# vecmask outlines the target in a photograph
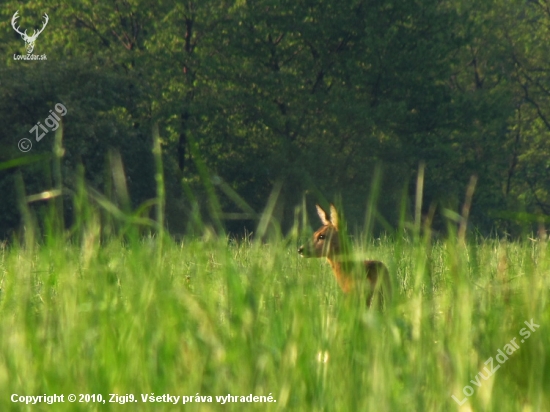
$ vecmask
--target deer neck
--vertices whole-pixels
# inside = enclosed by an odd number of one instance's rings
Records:
[[[353,277],[350,268],[342,261],[338,259],[338,256],[327,256],[327,260],[331,266],[335,277],[341,289],[346,293],[350,292],[353,288]]]

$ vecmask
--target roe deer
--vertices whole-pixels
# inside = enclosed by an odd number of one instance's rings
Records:
[[[346,260],[347,258],[341,247],[338,229],[338,214],[336,208],[331,203],[330,208],[330,217],[318,204],[316,207],[323,226],[314,233],[312,240],[298,249],[298,253],[304,257],[326,257],[331,266],[337,281],[344,293],[355,291],[366,294],[369,308],[375,295],[378,292],[380,306],[384,304],[384,299],[388,302],[391,297],[391,281],[389,277],[389,272],[385,264],[379,261],[367,260],[359,263]]]

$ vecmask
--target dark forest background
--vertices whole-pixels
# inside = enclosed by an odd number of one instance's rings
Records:
[[[156,196],[152,130],[158,124],[166,188],[166,222],[171,233],[185,233],[193,212],[209,215],[209,190],[218,194],[224,225],[230,231],[255,230],[254,212],[261,212],[274,188],[280,188],[275,213],[286,228],[292,223],[294,207],[307,195],[308,203],[341,198],[349,221],[362,223],[374,180],[379,183],[377,205],[381,220],[395,226],[404,204],[407,215],[412,213],[419,165],[425,164],[423,213],[436,207],[435,225],[444,226],[443,209],[459,211],[471,176],[478,176],[470,218],[480,233],[517,233],[525,223],[545,222],[550,211],[550,1],[488,0],[360,0],[152,1],[38,0],[30,2],[4,1],[1,8],[0,35],[0,239],[10,235],[20,227],[18,180],[28,196],[52,188],[53,131],[37,143],[29,130],[60,102],[68,109],[63,119],[62,185],[65,198],[74,189],[81,165],[87,187],[119,203],[113,191],[113,174],[120,155],[133,211]],[[47,54],[47,61],[15,61],[13,55],[26,54],[24,42],[10,24],[16,9],[19,13],[18,25],[29,34],[41,27],[45,12],[50,21],[35,43],[34,55]],[[34,147],[26,154],[17,149],[19,139],[30,138]],[[37,214],[43,213],[48,200],[31,203]],[[68,226],[71,221],[71,201],[63,202]]]

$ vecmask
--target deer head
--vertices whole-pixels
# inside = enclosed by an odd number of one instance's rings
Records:
[[[319,205],[315,205],[323,226],[315,232],[311,241],[303,245],[298,249],[298,253],[304,257],[326,257],[330,259],[339,254],[340,254],[340,243],[338,233],[338,215],[335,206],[331,204],[330,207],[330,217]]]
[[[19,17],[18,15],[18,11],[16,11],[13,16],[11,21],[13,29],[19,34],[20,34],[22,38],[26,43],[26,49],[28,54],[31,54],[34,48],[35,41],[39,35],[44,29],[49,21],[49,17],[45,12],[44,16],[43,16],[45,20],[41,29],[37,31],[35,29],[32,36],[27,36],[26,31],[22,32],[18,29],[21,27],[16,27],[16,22]]]

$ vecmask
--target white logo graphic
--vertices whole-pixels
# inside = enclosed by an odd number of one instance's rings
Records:
[[[41,29],[37,31],[35,29],[32,36],[28,36],[26,33],[27,29],[22,33],[17,26],[16,28],[16,20],[21,16],[18,16],[18,11],[16,11],[12,18],[12,27],[17,33],[21,35],[22,39],[26,42],[26,46],[27,54],[31,54],[33,51],[36,39],[46,26],[49,20],[48,14],[44,13],[44,18],[45,20]]]

